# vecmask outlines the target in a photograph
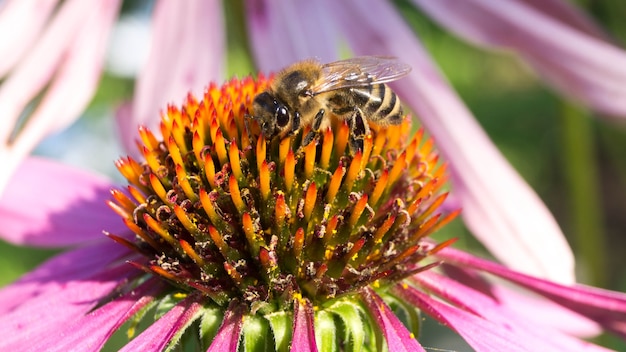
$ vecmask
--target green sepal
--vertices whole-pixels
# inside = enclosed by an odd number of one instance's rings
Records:
[[[293,316],[291,313],[283,312],[275,312],[277,313],[272,313],[265,316],[269,322],[273,333],[274,339],[274,343],[276,347],[276,352],[288,352],[290,347],[293,318]]]
[[[203,309],[198,309],[198,311],[179,329],[176,332],[172,337],[165,351],[165,352],[169,352],[175,350],[181,350],[189,344],[185,343],[181,343],[179,346],[179,342],[184,335],[186,337],[181,341],[186,341],[192,338],[196,344],[198,340],[198,338],[193,331],[193,329],[188,331],[188,327],[194,324],[203,313]]]
[[[202,309],[202,316],[200,319],[200,326],[199,331],[202,350],[207,350],[216,335],[218,330],[221,325],[223,320],[224,314],[223,308],[212,306],[210,307],[206,307]]]
[[[335,352],[339,351],[339,338],[338,329],[335,322],[334,315],[327,311],[322,310],[315,313],[315,336],[319,351],[328,352]]]
[[[367,332],[372,330],[365,327],[364,314],[360,305],[354,302],[346,300],[342,300],[336,302],[324,310],[334,313],[341,321],[345,337],[344,346],[346,352],[357,352],[362,351],[365,346]]]
[[[126,332],[127,337],[130,339],[139,334],[136,334],[138,326],[142,321],[146,314],[156,306],[158,302],[155,300],[153,300],[147,304],[141,309],[129,320],[128,325]]]
[[[274,352],[275,350],[274,341],[269,321],[263,317],[252,315],[245,315],[243,322],[242,330],[243,340],[243,352]]]

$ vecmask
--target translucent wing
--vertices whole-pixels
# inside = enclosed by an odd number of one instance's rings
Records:
[[[322,65],[323,78],[320,83],[310,88],[312,94],[317,94],[338,89],[370,85],[380,83],[384,83],[396,80],[410,73],[411,67],[394,57],[380,56],[362,56],[334,62]]]

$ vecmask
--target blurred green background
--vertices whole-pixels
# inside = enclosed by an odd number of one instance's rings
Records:
[[[495,53],[471,46],[443,30],[413,7],[408,0],[397,0],[396,4],[461,97],[500,150],[523,177],[536,191],[553,213],[576,253],[579,281],[619,291],[626,291],[625,249],[626,245],[626,129],[624,121],[611,120],[598,116],[575,104],[564,100],[548,88],[519,61],[507,53]],[[115,139],[113,116],[116,106],[132,97],[133,78],[109,70],[103,75],[98,92],[81,120],[67,130],[44,141],[36,153],[95,170],[119,180],[112,161],[124,153]],[[241,1],[224,2],[228,28],[228,65],[226,77],[254,73],[245,35]],[[11,282],[56,252],[47,250],[18,247],[0,242],[0,286]],[[619,46],[626,47],[626,2],[613,0],[577,1],[592,16],[600,23]],[[439,234],[438,238],[460,237],[459,245],[488,255],[463,227],[461,221],[457,220]],[[150,18],[152,2],[148,1],[125,2],[122,17],[146,23]],[[616,349],[626,348],[623,344],[610,337],[602,337],[602,342]],[[451,343],[448,348],[463,348]]]

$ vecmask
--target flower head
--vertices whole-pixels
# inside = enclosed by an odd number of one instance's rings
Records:
[[[130,183],[127,194],[115,190],[112,205],[136,237],[134,241],[115,235],[111,237],[142,255],[145,260],[133,262],[136,266],[169,282],[181,290],[212,309],[240,304],[242,311],[263,316],[315,306],[318,313],[346,295],[354,295],[369,286],[387,286],[432,266],[422,261],[441,247],[422,244],[422,240],[456,214],[442,218],[437,209],[446,197],[441,188],[445,183],[445,166],[440,165],[431,140],[425,140],[423,130],[408,139],[409,119],[397,126],[372,126],[373,133],[365,138],[362,150],[351,151],[348,144],[350,130],[347,122],[338,120],[310,143],[303,145],[304,132],[284,138],[265,139],[258,124],[247,113],[255,96],[267,87],[267,79],[233,80],[221,87],[211,85],[200,102],[189,96],[182,109],[168,107],[161,124],[162,140],[145,128],[140,128],[140,148],[146,162],[140,163],[129,157],[118,161],[117,166]]]

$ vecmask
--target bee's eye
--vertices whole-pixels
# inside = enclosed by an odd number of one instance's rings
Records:
[[[289,113],[285,106],[283,105],[278,105],[277,109],[276,110],[276,122],[279,127],[284,127],[288,124],[289,120]]]

